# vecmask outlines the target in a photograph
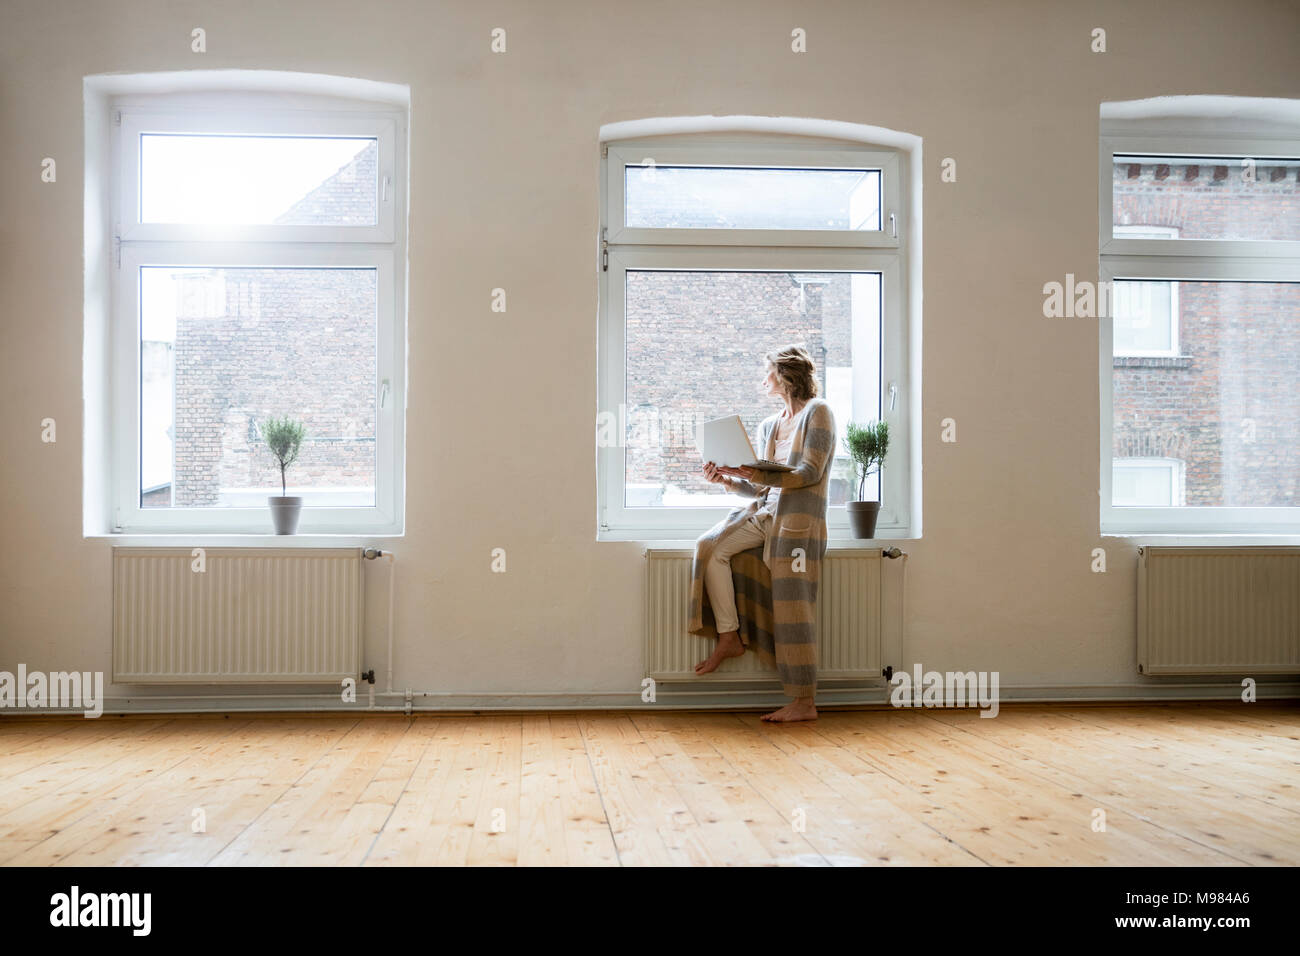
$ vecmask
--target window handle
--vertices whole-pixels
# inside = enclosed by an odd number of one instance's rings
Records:
[[[390,388],[389,380],[386,378],[382,380],[379,401],[379,405],[380,409],[385,408]]]
[[[897,403],[898,387],[896,382],[890,382],[888,387],[889,403],[888,407],[890,411],[895,410]]]
[[[895,213],[891,212],[889,215],[889,219],[891,231],[891,236],[896,239],[898,238],[897,221]]]
[[[390,182],[391,177],[387,176],[383,176],[381,184],[381,202],[387,202]]]

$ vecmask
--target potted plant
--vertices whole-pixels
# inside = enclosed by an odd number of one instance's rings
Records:
[[[855,538],[869,539],[874,537],[881,502],[864,500],[866,478],[874,471],[879,471],[887,454],[889,439],[888,423],[882,420],[863,426],[850,422],[847,427],[847,443],[849,452],[860,475],[858,486],[857,499],[846,503],[852,533]]]
[[[303,498],[287,496],[286,472],[288,467],[297,460],[305,433],[304,425],[286,417],[281,419],[271,418],[263,423],[260,430],[263,441],[279,463],[282,483],[282,495],[267,497],[276,534],[289,535],[297,532]]]

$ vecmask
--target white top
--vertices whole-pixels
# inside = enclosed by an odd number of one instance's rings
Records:
[[[790,437],[776,441],[773,461],[788,463],[793,441],[793,427],[791,427]],[[765,513],[775,515],[781,489],[769,486],[765,503],[759,508],[757,513]],[[778,430],[782,423],[778,421]]]

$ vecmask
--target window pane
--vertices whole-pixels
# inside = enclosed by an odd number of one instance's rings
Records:
[[[1242,157],[1190,158],[1117,155],[1113,157],[1113,224],[1117,238],[1121,236],[1120,227],[1160,227],[1166,238],[1242,240],[1300,240],[1300,160],[1265,159],[1244,162]]]
[[[819,394],[830,402],[839,434],[831,475],[829,504],[838,505],[855,497],[852,463],[843,446],[849,420],[864,424],[880,416],[881,321],[882,289],[879,273],[628,270],[626,285],[626,389],[625,507],[714,506],[747,502],[704,479],[695,440],[696,424],[738,413],[755,445],[759,422],[783,407],[761,391],[765,353],[788,344],[804,344],[817,363]],[[879,492],[878,475],[866,481],[865,497],[875,499]]]
[[[199,224],[372,225],[377,222],[377,142],[374,138],[145,134],[141,138],[140,222],[145,223]]]
[[[377,272],[373,269],[145,267],[140,270],[141,508],[266,507],[266,497],[281,494],[279,466],[260,438],[259,427],[267,418],[287,416],[304,422],[307,432],[298,461],[287,470],[288,494],[304,496],[304,506],[374,506],[376,465]]]
[[[1113,459],[1171,459],[1184,461],[1184,503],[1190,507],[1295,507],[1300,501],[1300,296],[1300,283],[1181,281],[1177,283],[1181,355],[1176,359],[1132,360],[1113,369]],[[1116,482],[1111,503],[1127,505],[1140,490],[1134,477],[1123,490]]]
[[[1113,285],[1113,354],[1118,355],[1172,355],[1176,347],[1177,317],[1174,313],[1176,302],[1175,290],[1178,283],[1164,281],[1116,281]]]
[[[766,168],[659,166],[625,166],[625,223],[627,227],[801,230],[881,230],[881,171],[868,169],[786,169]]]
[[[1182,462],[1155,459],[1151,460],[1116,460],[1113,464],[1113,503],[1117,505],[1145,507],[1169,507],[1183,504],[1181,480]]]

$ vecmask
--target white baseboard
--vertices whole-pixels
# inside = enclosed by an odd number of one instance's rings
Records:
[[[660,683],[654,703],[643,702],[639,693],[611,692],[575,693],[550,692],[412,693],[409,710],[405,692],[375,692],[373,707],[364,684],[359,688],[357,703],[343,703],[337,694],[297,694],[145,695],[105,698],[104,715],[211,714],[241,712],[328,713],[332,714],[401,713],[526,712],[624,710],[750,710],[784,705],[789,700],[776,689],[714,684]],[[1208,701],[1241,702],[1241,685],[1230,681],[1153,680],[1138,683],[1099,685],[1004,685],[999,688],[999,703],[1155,703]],[[875,686],[819,687],[817,701],[820,706],[884,706],[889,704],[889,690],[882,683]],[[1282,680],[1257,684],[1257,698],[1262,702],[1300,699],[1300,681]],[[80,715],[80,709],[24,708],[0,710],[0,717]]]

